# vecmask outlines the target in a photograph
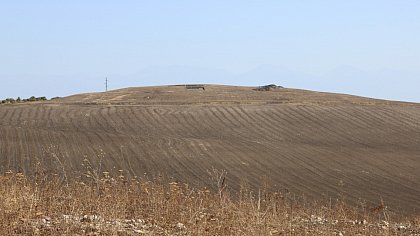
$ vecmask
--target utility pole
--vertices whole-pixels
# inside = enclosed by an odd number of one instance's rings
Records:
[[[108,80],[106,76],[105,83],[106,93],[108,90]]]

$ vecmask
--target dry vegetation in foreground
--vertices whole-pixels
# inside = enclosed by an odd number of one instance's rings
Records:
[[[362,210],[355,207],[346,206],[342,200],[331,201],[327,203],[306,203],[297,200],[290,195],[262,190],[256,193],[251,192],[245,187],[237,194],[229,193],[224,182],[224,172],[212,170],[213,179],[218,190],[196,189],[180,183],[166,183],[158,179],[148,180],[144,178],[127,179],[123,174],[112,176],[106,171],[99,175],[90,173],[73,180],[66,180],[54,175],[39,175],[30,179],[20,173],[7,172],[2,175],[0,181],[0,235],[305,235],[420,235],[420,218],[403,218],[392,214],[384,208]]]

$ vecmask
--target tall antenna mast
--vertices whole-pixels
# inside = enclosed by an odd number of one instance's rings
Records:
[[[106,76],[105,83],[105,87],[107,93],[108,90],[108,80]]]

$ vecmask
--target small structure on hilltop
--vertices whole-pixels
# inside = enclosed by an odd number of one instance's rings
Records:
[[[269,91],[277,89],[283,88],[282,86],[278,86],[274,84],[268,84],[270,85],[266,85],[258,87],[253,90],[258,91]]]
[[[200,89],[205,90],[205,86],[204,85],[196,84],[189,84],[185,85],[186,89]]]

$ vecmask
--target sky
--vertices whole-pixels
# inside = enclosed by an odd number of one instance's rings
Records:
[[[125,87],[193,83],[239,85],[249,85],[278,84],[286,87],[351,94],[385,99],[420,102],[420,52],[420,0],[354,0],[350,1],[320,0],[283,1],[277,0],[167,0],[153,1],[129,0],[121,1],[93,0],[87,1],[19,0],[21,1],[0,1],[0,98],[39,96],[55,97],[87,92],[103,92],[105,78],[109,78],[109,89],[116,89]]]

